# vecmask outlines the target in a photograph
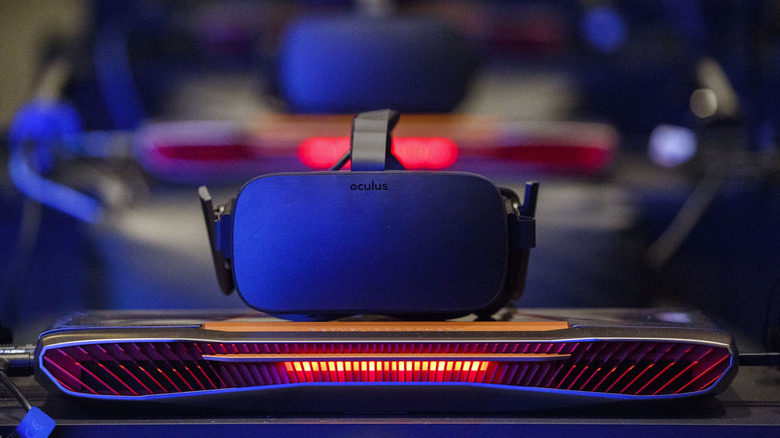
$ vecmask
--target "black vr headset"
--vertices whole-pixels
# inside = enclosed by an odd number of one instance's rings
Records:
[[[527,183],[523,201],[511,190],[497,187],[480,175],[458,172],[407,172],[391,151],[391,132],[400,115],[392,110],[361,113],[353,120],[351,148],[330,171],[268,174],[247,182],[235,198],[215,208],[205,185],[199,191],[220,287],[227,295],[236,289],[248,306],[287,319],[331,319],[354,315],[383,315],[408,319],[442,319],[472,314],[489,316],[512,299],[519,299],[524,287],[530,248],[535,246],[535,211],[538,183]],[[352,171],[338,171],[350,160]]]

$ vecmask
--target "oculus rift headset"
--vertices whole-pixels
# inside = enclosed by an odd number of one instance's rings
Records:
[[[523,201],[511,190],[497,187],[481,176],[472,173],[406,171],[391,151],[391,131],[400,117],[396,111],[386,110],[358,114],[353,120],[350,150],[329,171],[268,174],[247,182],[235,198],[215,208],[205,185],[199,191],[220,287],[226,295],[236,289],[244,302],[252,308],[287,319],[332,319],[355,315],[382,315],[407,319],[441,319],[468,315],[489,316],[523,291],[530,249],[535,246],[535,211],[538,183],[527,183]],[[351,171],[338,171],[350,160]]]

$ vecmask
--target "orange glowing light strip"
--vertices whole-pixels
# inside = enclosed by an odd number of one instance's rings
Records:
[[[315,362],[281,362],[278,370],[285,372],[292,383],[331,382],[460,382],[480,383],[489,381],[488,370],[497,366],[496,362],[479,360],[471,361],[424,361],[418,360],[410,361],[397,360],[393,361],[368,361],[364,362],[336,361],[319,363]]]

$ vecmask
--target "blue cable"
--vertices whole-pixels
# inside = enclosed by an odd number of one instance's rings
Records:
[[[18,111],[11,125],[9,137],[11,152],[9,163],[9,173],[12,181],[19,190],[34,200],[63,212],[88,223],[98,223],[104,210],[99,201],[83,193],[47,179],[42,175],[54,167],[56,149],[63,147],[73,152],[82,136],[80,120],[75,110],[67,104],[43,99],[38,99],[27,104]]]
[[[48,180],[37,173],[30,167],[25,158],[21,148],[16,148],[12,151],[9,166],[9,171],[11,179],[17,188],[26,195],[39,202],[88,223],[97,223],[102,216],[103,210],[101,204],[96,200],[82,193],[53,181]]]

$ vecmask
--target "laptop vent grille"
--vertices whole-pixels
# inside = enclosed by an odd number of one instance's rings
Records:
[[[639,341],[449,343],[445,342],[391,343],[229,343],[171,341],[167,342],[131,342],[86,344],[47,348],[42,358],[42,367],[68,392],[82,395],[133,397],[276,385],[354,382],[383,382],[387,383],[426,382],[433,384],[469,383],[636,396],[681,395],[703,391],[712,386],[730,367],[731,356],[726,348],[691,343]]]

